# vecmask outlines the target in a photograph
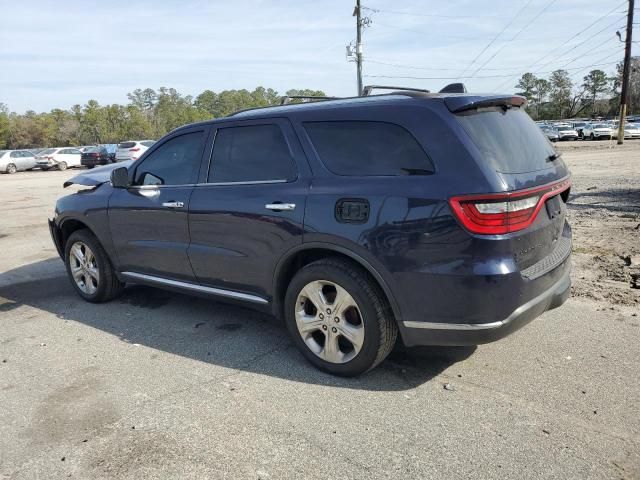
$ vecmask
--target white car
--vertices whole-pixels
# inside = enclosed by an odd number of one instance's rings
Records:
[[[555,126],[557,132],[559,136],[559,141],[572,140],[577,140],[579,137],[578,133],[573,127],[566,125]]]
[[[68,168],[81,166],[81,152],[79,149],[68,147],[60,147],[56,148],[49,148],[39,152],[36,158],[37,166],[45,170],[56,168],[60,170],[65,170]]]
[[[36,165],[36,159],[32,152],[25,150],[0,150],[0,172],[12,174],[18,171],[33,169]]]
[[[583,132],[584,138],[587,139],[588,138],[592,140],[603,139],[609,139],[617,137],[617,133],[610,125],[602,123],[597,124],[589,124],[584,127]]]
[[[119,143],[116,154],[116,162],[126,161],[131,159],[136,160],[149,148],[156,142],[152,140],[142,140],[140,141],[130,141]]]
[[[635,139],[640,138],[640,124],[631,123],[629,124],[625,124],[624,134],[624,138],[627,139]]]

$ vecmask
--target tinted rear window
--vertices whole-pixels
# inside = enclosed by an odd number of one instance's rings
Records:
[[[118,148],[133,148],[136,144],[136,142],[123,142],[118,145]]]
[[[469,135],[487,162],[497,171],[503,173],[521,173],[542,170],[553,166],[548,161],[549,156],[556,152],[527,113],[517,108],[512,108],[505,111],[499,107],[468,111],[457,115],[458,120]]]
[[[106,149],[103,147],[90,147],[85,150],[85,153],[99,153],[106,152]]]
[[[47,155],[52,154],[57,151],[56,150],[55,148],[48,148],[50,149],[46,149],[39,152],[40,155]]]
[[[304,126],[319,157],[329,170],[337,175],[354,176],[380,176],[425,175],[434,173],[433,164],[415,138],[405,129],[399,125],[383,122],[361,121],[334,121],[330,122],[305,122]]]
[[[139,142],[144,146],[146,147],[150,147],[156,142],[154,141],[141,141],[143,142]]]

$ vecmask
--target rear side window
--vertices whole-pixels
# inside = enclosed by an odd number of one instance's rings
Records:
[[[527,113],[517,108],[512,108],[505,110],[499,107],[473,110],[456,115],[461,124],[481,153],[485,161],[500,173],[521,173],[537,171],[553,167],[548,158],[556,152]]]
[[[393,123],[365,121],[331,121],[329,122],[305,122],[304,126],[319,157],[329,170],[335,174],[349,176],[382,176],[427,175],[434,173],[433,164],[415,138],[404,128]]]
[[[293,157],[279,125],[269,124],[261,125],[221,128],[216,133],[208,182],[215,183],[250,182],[269,181],[290,181],[296,179],[297,173]]]
[[[118,148],[124,148],[122,149],[129,148],[133,148],[136,144],[136,142],[123,142],[118,145]]]
[[[200,157],[203,136],[203,132],[199,131],[178,136],[168,140],[147,157],[136,170],[136,185],[181,185],[192,184],[196,182],[200,164],[201,156]]]

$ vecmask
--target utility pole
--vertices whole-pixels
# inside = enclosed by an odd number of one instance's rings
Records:
[[[627,19],[625,47],[625,53],[623,69],[620,103],[620,112],[617,144],[623,144],[624,138],[624,132],[625,120],[627,112],[628,95],[630,77],[632,38],[633,22],[634,4],[634,0],[629,0]]]
[[[357,22],[357,26],[356,49],[355,53],[357,66],[357,95],[361,96],[363,92],[362,77],[362,29],[361,6],[361,0],[356,0],[356,6],[354,11],[353,16],[356,16]]]

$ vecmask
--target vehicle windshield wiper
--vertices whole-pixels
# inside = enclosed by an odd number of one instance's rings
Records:
[[[556,160],[562,156],[562,153],[556,152],[547,157],[547,162],[552,162]]]

